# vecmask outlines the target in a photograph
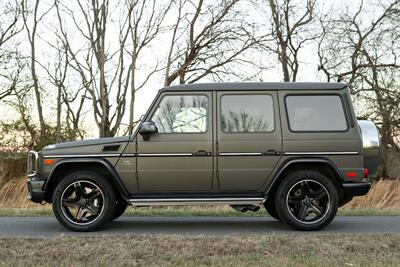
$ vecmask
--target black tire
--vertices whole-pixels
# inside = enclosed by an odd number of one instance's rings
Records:
[[[290,226],[298,230],[308,231],[319,230],[325,227],[333,220],[336,215],[338,207],[338,192],[331,180],[319,172],[313,171],[296,171],[286,177],[279,186],[275,197],[277,214],[281,220]]]
[[[94,172],[83,171],[72,173],[63,178],[55,188],[52,199],[52,205],[55,216],[60,223],[65,227],[71,230],[80,232],[93,231],[100,229],[105,223],[110,221],[114,213],[116,202],[116,197],[112,186],[104,177]]]
[[[127,208],[128,207],[128,203],[125,201],[121,199],[119,200],[117,200],[113,216],[112,215],[111,221],[113,221],[117,219],[118,218],[123,215],[123,214]]]
[[[279,221],[281,221],[276,210],[275,200],[274,200],[272,196],[272,198],[267,200],[268,201],[264,203],[265,210],[266,209],[270,216]]]

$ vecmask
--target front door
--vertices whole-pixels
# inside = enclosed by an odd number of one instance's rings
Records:
[[[142,136],[138,134],[137,161],[138,183],[139,191],[161,193],[183,192],[187,193],[194,192],[206,192],[211,191],[213,175],[213,158],[211,154],[213,150],[212,129],[212,93],[206,92],[193,93],[163,92],[160,96],[158,101],[146,119],[154,122],[158,129],[158,133],[151,135],[149,140],[144,140]]]
[[[260,191],[262,187],[272,172],[281,156],[281,150],[282,146],[278,104],[277,103],[277,94],[275,91],[267,92],[256,92],[247,91],[243,92],[217,92],[217,131],[218,153],[217,166],[219,186],[222,192],[253,192]]]

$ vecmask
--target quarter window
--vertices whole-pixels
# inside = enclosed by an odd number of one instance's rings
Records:
[[[290,129],[293,131],[344,131],[348,128],[341,98],[337,95],[309,95],[307,96],[304,95],[300,96],[286,96],[286,104],[288,115]]]
[[[162,98],[162,99],[157,109],[152,118],[158,128],[158,133],[203,133],[207,131],[208,103],[208,98],[203,95],[186,95],[182,96],[174,95],[170,95]]]
[[[230,133],[253,133],[270,132],[274,130],[274,122],[273,101],[271,95],[224,95],[221,99],[221,128],[223,132]]]

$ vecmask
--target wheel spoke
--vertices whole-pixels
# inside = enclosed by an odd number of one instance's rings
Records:
[[[85,191],[85,190],[81,183],[79,182],[75,183],[74,185],[76,196],[78,199],[82,197],[83,195],[84,197]]]
[[[303,181],[301,184],[301,190],[303,194],[303,196],[311,194],[310,193],[310,189],[307,181]]]
[[[85,209],[83,207],[79,207],[77,210],[75,218],[77,222],[81,221],[85,212]]]
[[[304,220],[306,218],[308,211],[308,207],[304,204],[303,203],[300,207],[298,214],[298,218],[301,220]]]
[[[314,204],[311,204],[311,210],[319,216],[321,216],[323,213],[323,211],[318,207]]]
[[[69,198],[67,199],[63,199],[62,201],[62,205],[66,207],[70,207],[73,208],[77,207],[77,201],[78,200]]]
[[[327,195],[327,193],[324,189],[320,189],[322,190],[317,191],[315,195],[314,199],[318,201],[320,200]]]
[[[288,203],[293,205],[300,206],[301,205],[301,201],[296,199],[293,199],[289,198],[288,201]]]
[[[91,203],[88,203],[88,205],[86,207],[89,213],[91,213],[93,215],[98,215],[100,211],[99,210],[96,206]]]
[[[101,193],[98,189],[96,189],[94,190],[88,194],[87,195],[87,199],[88,197],[89,201],[93,201],[95,199],[102,194]]]

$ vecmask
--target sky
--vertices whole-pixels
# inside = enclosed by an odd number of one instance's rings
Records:
[[[318,71],[318,58],[316,52],[316,45],[309,42],[302,50],[300,54],[300,67],[298,77],[298,81],[315,81],[324,80],[323,76]],[[56,57],[49,49],[48,43],[54,38],[53,29],[58,25],[54,15],[49,14],[39,26],[38,32],[39,32],[37,55],[38,60],[43,64],[52,64],[51,60]],[[155,96],[158,90],[163,87],[163,71],[153,77],[144,88],[137,92],[135,106],[135,117],[138,118],[145,113]],[[282,81],[282,75],[280,67],[275,57],[261,54],[260,60],[270,67],[266,71],[262,72],[261,79],[266,82],[277,82]],[[142,65],[153,62],[159,57],[166,55],[166,49],[165,44],[171,37],[167,35],[155,41],[150,49],[147,50],[141,60]],[[87,132],[87,137],[97,137],[98,133],[93,117],[93,113],[90,105],[92,101],[88,101],[85,107],[85,128]],[[332,6],[336,8],[349,4],[359,3],[356,1],[333,0],[320,1],[322,12],[325,12]],[[0,119],[11,119],[15,118],[15,110],[4,103],[0,103]],[[54,122],[55,114],[54,107],[45,105],[46,118]],[[263,21],[265,14],[257,10],[250,10],[251,16],[257,20]],[[28,50],[27,42],[22,40],[26,37],[26,33],[22,33],[19,46],[21,50]],[[42,84],[43,87],[50,88],[49,95],[54,99],[54,88],[47,84]],[[73,77],[70,86],[76,86],[79,84],[79,77]],[[80,44],[80,40],[75,37],[73,45],[78,48]],[[119,14],[112,14],[112,21],[117,22],[119,18]],[[44,12],[51,1],[45,2],[41,7]],[[166,19],[171,21],[175,18],[176,14],[172,14]],[[111,40],[116,37],[110,29],[111,35],[107,37]],[[208,82],[213,80],[209,77],[202,80],[201,82]],[[45,76],[44,71],[39,68],[39,75]],[[124,116],[123,123],[128,123],[128,116]],[[231,81],[238,81],[235,77]],[[234,66],[238,69],[242,66]]]

